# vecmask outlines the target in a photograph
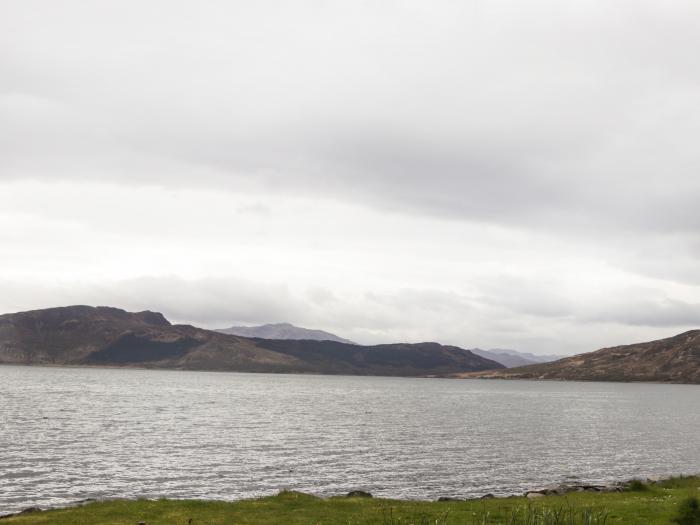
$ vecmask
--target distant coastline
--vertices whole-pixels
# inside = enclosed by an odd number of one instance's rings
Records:
[[[15,367],[37,368],[111,370],[159,371],[176,373],[180,372],[228,374],[249,374],[295,376],[359,377],[397,379],[434,379],[463,381],[461,380],[493,381],[543,382],[564,383],[606,383],[664,385],[691,386],[698,386],[698,383],[688,382],[689,383],[648,380],[644,381],[632,380],[618,380],[614,381],[595,379],[568,379],[544,377],[539,378],[531,377],[500,377],[477,374],[417,375],[401,375],[357,374],[326,372],[326,373],[307,371],[260,371],[238,370],[197,369],[185,368],[165,368],[156,366],[138,365],[125,365],[53,364],[45,363],[37,364],[15,363],[4,363],[0,362],[0,366]]]

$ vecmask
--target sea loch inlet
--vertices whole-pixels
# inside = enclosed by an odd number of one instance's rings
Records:
[[[467,497],[514,494],[552,483],[603,482],[655,475],[675,475],[700,471],[698,387],[690,385],[465,380],[229,373],[111,369],[0,366],[0,451],[0,514],[33,506],[62,506],[85,498],[150,497],[221,499],[229,500],[276,493],[285,488],[327,496],[362,488],[378,496],[408,499],[433,499],[444,496]]]

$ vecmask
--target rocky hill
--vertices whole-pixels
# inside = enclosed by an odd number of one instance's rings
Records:
[[[700,383],[700,330],[693,330],[669,338],[643,343],[606,348],[594,352],[577,355],[549,363],[480,373],[458,374],[459,377],[472,377],[514,379],[541,379],[599,381],[617,381],[630,382],[634,381],[688,383]]]
[[[141,367],[204,370],[410,376],[443,376],[463,372],[502,368],[500,364],[478,356],[465,349],[433,343],[363,346],[331,341],[307,341],[252,339],[202,329],[187,325],[171,325],[162,314],[147,311],[135,313],[109,307],[72,306],[0,315],[0,364],[99,366]]]
[[[351,341],[322,330],[302,328],[288,323],[276,323],[256,326],[234,326],[227,328],[217,330],[218,332],[252,338],[277,339],[308,340],[329,341],[333,341],[351,344],[356,344]]]

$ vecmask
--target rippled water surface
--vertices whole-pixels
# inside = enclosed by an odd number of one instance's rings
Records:
[[[104,369],[39,368],[0,366],[0,514],[35,505],[61,505],[85,498],[154,497],[233,499],[274,493],[284,487],[328,496],[360,487],[380,496],[415,498],[514,493],[545,484],[574,480],[600,482],[640,476],[700,472],[700,386],[637,384],[456,380],[252,374]]]

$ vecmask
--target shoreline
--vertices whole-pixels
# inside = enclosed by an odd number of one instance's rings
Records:
[[[0,366],[31,368],[42,368],[104,370],[124,370],[178,372],[195,372],[231,374],[253,374],[283,376],[355,377],[362,378],[415,379],[479,380],[488,381],[552,382],[556,383],[613,384],[637,384],[662,385],[699,386],[700,383],[663,381],[637,381],[633,380],[623,381],[591,380],[582,379],[542,378],[508,377],[472,377],[459,374],[482,374],[490,371],[479,372],[455,373],[444,375],[384,375],[362,374],[306,372],[227,370],[200,369],[135,366],[61,364],[39,363],[35,364],[17,363],[8,363],[0,362]]]
[[[596,495],[622,493],[636,491],[635,486],[659,486],[677,480],[686,480],[697,479],[700,486],[700,473],[687,475],[683,474],[676,476],[653,476],[615,481],[603,484],[581,483],[567,483],[551,484],[527,490],[523,493],[517,493],[506,495],[495,495],[489,492],[481,496],[463,498],[447,495],[432,499],[409,499],[377,497],[365,490],[355,489],[343,494],[324,496],[293,490],[282,490],[273,495],[228,500],[224,499],[174,498],[163,496],[152,498],[123,498],[118,496],[105,498],[87,498],[62,505],[42,507],[31,506],[18,511],[0,514],[0,520],[41,513],[77,509],[93,504],[155,502],[161,501],[180,502],[197,502],[203,504],[233,504],[251,502],[278,497],[285,494],[296,494],[323,501],[332,501],[358,498],[369,501],[408,504],[425,504],[455,502],[470,503],[488,501],[496,502],[524,498],[534,500],[549,496],[565,496],[571,494],[581,494]]]

